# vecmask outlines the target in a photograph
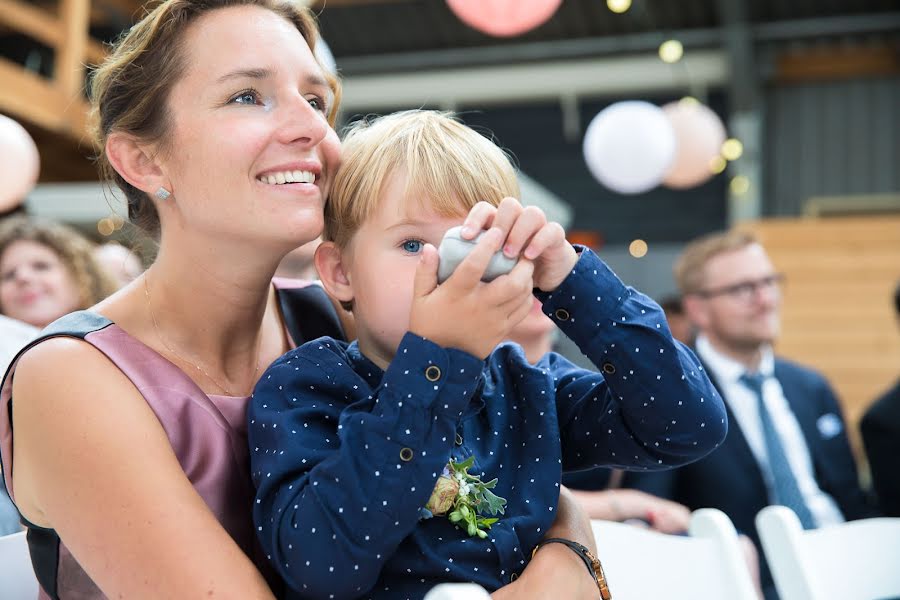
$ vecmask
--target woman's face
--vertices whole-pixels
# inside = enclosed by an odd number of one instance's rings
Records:
[[[306,41],[291,23],[265,8],[242,6],[215,10],[199,18],[185,33],[186,72],[169,95],[172,134],[159,160],[171,184],[179,221],[176,226],[227,237],[234,241],[270,242],[292,248],[318,237],[323,227],[323,207],[340,155],[340,143],[326,117],[334,97]]]
[[[19,240],[9,245],[0,257],[0,308],[4,315],[41,328],[63,315],[81,308],[81,298],[74,276],[53,250],[37,242],[26,240]]]

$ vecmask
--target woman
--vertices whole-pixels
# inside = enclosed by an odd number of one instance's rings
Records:
[[[94,258],[92,243],[66,225],[24,217],[14,217],[0,222],[0,314],[33,326],[41,328],[65,314],[92,306],[115,291],[116,285],[112,278]]]
[[[0,405],[12,398],[12,423],[2,421],[8,410],[0,406],[0,427],[6,478],[21,513],[31,525],[32,556],[45,592],[77,591],[82,597],[173,598],[219,597],[270,598],[273,592],[262,575],[266,558],[254,555],[245,416],[247,397],[263,369],[301,339],[288,337],[286,326],[291,324],[271,280],[279,261],[292,249],[317,237],[323,228],[323,208],[339,158],[339,142],[331,126],[340,90],[323,71],[312,53],[317,32],[309,13],[281,0],[167,0],[134,26],[94,77],[92,93],[99,145],[106,150],[101,162],[128,197],[130,219],[161,235],[157,260],[141,277],[92,309],[55,326],[61,334],[32,347],[19,358],[12,386],[7,376]],[[522,578],[496,595],[521,598],[563,588],[564,597],[591,597],[592,581],[578,557],[557,543],[538,554]],[[577,524],[553,533],[587,542],[591,535]]]

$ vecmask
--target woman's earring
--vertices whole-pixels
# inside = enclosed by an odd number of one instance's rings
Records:
[[[160,201],[164,201],[168,199],[172,194],[167,189],[163,187],[159,187],[155,194],[156,198],[160,200]]]

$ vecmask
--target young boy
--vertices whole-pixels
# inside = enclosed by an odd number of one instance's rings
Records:
[[[252,476],[258,489],[253,515],[264,550],[298,598],[421,598],[436,582],[473,581],[492,591],[516,578],[555,517],[562,472],[604,465],[636,469],[663,469],[698,459],[718,446],[726,432],[724,407],[693,354],[672,339],[659,306],[622,283],[591,250],[572,248],[558,224],[548,223],[542,213],[507,197],[518,194],[515,172],[507,157],[493,143],[444,114],[411,110],[357,126],[344,140],[342,164],[326,207],[325,240],[316,253],[316,263],[325,289],[353,311],[359,341],[348,344],[323,337],[279,358],[260,380],[248,413]],[[543,309],[597,365],[601,372],[582,370],[552,352],[532,367],[517,344],[499,344],[532,307],[532,291],[543,303]],[[466,239],[488,230],[449,279],[437,285],[437,247],[446,229],[463,224]],[[511,272],[488,283],[480,281],[493,252],[520,258]]]

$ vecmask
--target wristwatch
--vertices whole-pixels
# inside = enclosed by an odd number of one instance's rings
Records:
[[[577,542],[563,538],[549,538],[540,541],[534,548],[532,554],[532,559],[539,548],[550,543],[561,543],[568,547],[580,557],[597,583],[600,594],[601,600],[611,600],[612,597],[604,571],[600,562],[590,551],[587,547]]]

